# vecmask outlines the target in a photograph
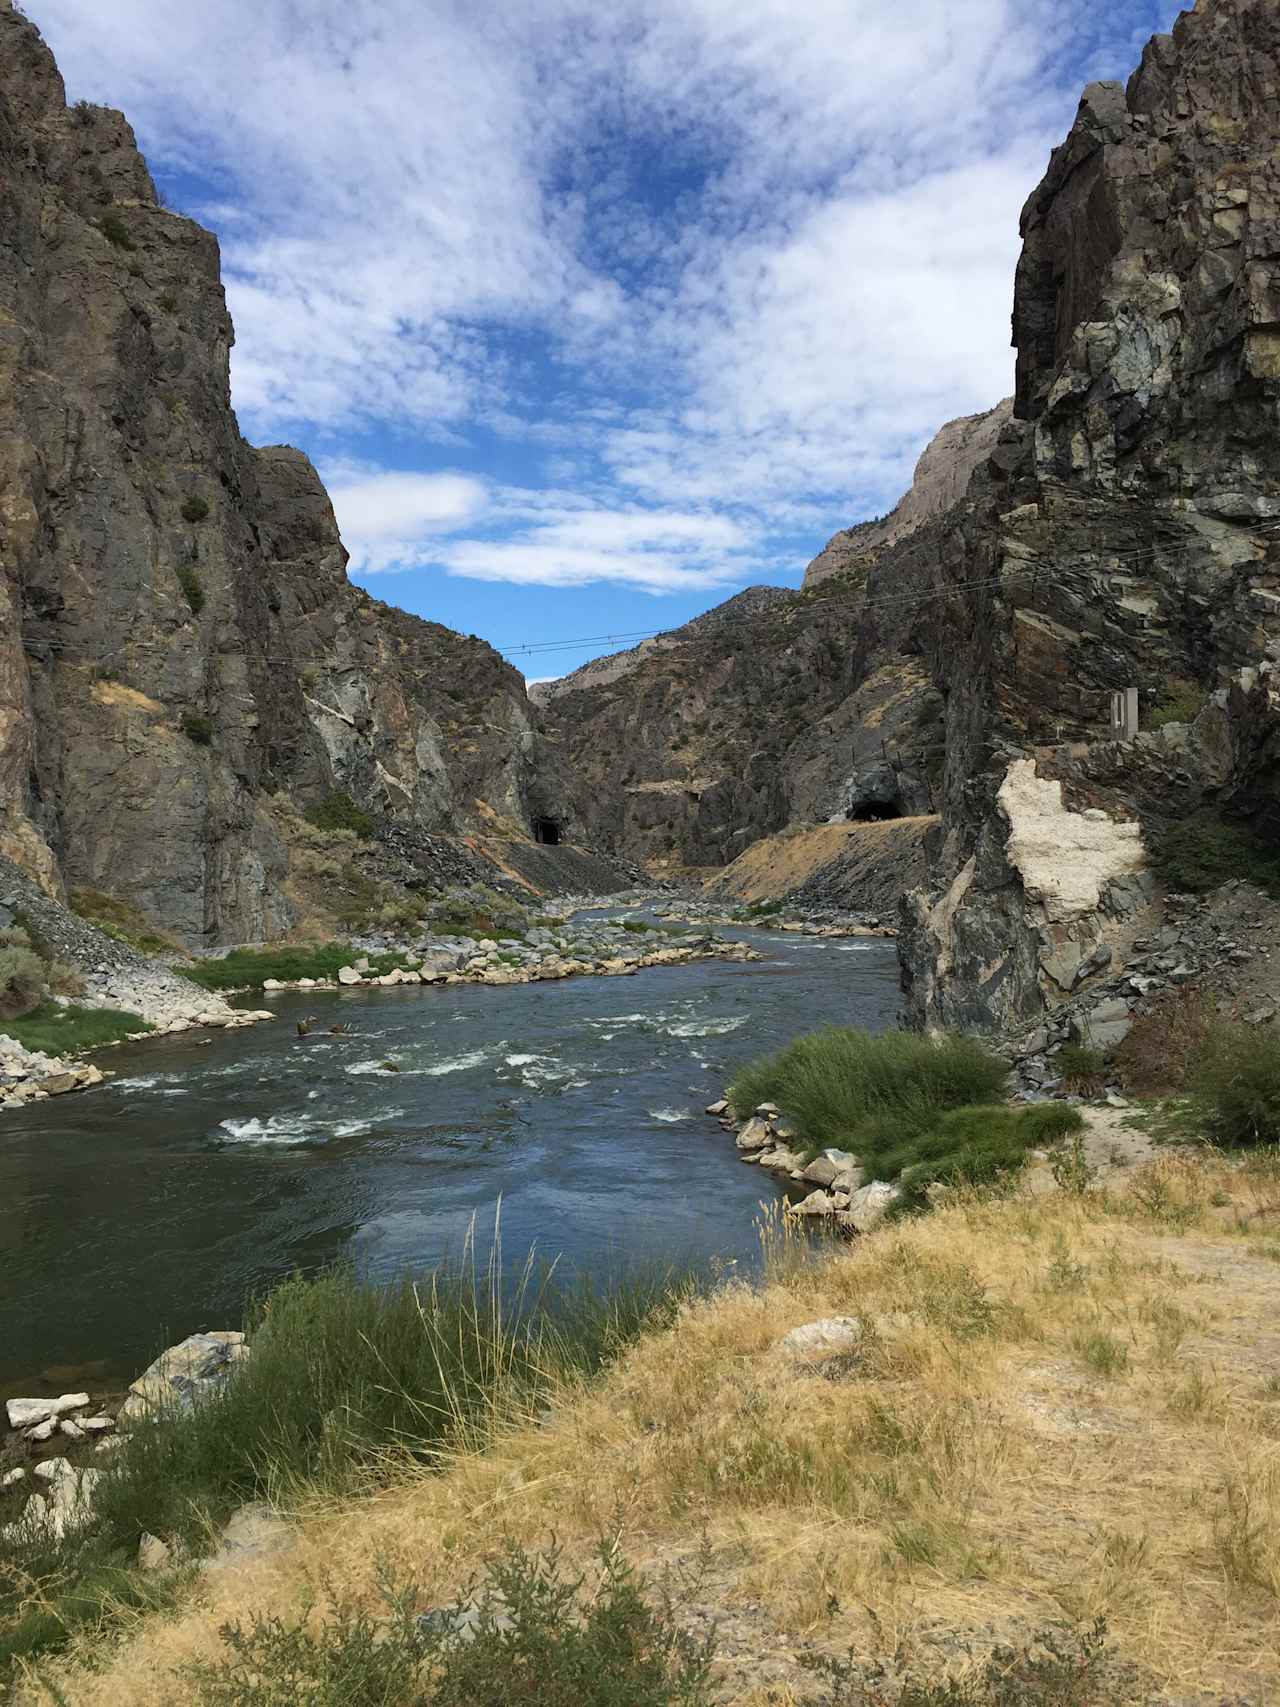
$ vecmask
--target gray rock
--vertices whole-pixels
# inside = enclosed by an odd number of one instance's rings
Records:
[[[859,1233],[867,1233],[881,1222],[892,1205],[901,1195],[899,1187],[882,1181],[872,1181],[851,1194],[849,1208],[840,1214],[840,1224]]]
[[[860,1318],[841,1316],[816,1320],[790,1330],[778,1343],[779,1349],[788,1354],[799,1357],[848,1353],[859,1346],[864,1336],[864,1327]]]
[[[773,1135],[766,1120],[754,1116],[738,1131],[735,1142],[737,1148],[741,1151],[764,1150],[773,1143]]]
[[[278,1551],[288,1544],[290,1533],[289,1525],[264,1502],[248,1502],[234,1512],[223,1530],[218,1549],[205,1563],[205,1570],[220,1571]]]
[[[135,1421],[157,1411],[188,1410],[196,1403],[217,1393],[248,1350],[243,1333],[232,1331],[216,1331],[191,1335],[181,1343],[167,1350],[130,1386],[129,1395],[120,1411],[120,1420]]]

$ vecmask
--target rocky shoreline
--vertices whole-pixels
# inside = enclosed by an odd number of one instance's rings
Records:
[[[331,978],[266,979],[229,993],[315,991],[430,984],[508,986],[580,976],[631,976],[645,968],[685,964],[710,958],[736,962],[758,961],[762,956],[747,944],[718,937],[704,927],[680,935],[635,919],[574,921],[568,914],[615,902],[576,897],[547,912],[567,915],[555,923],[527,928],[521,936],[468,937],[425,935],[408,944],[384,937],[359,938],[352,942],[352,959]],[[152,1024],[123,1041],[175,1035],[196,1028],[236,1029],[278,1017],[271,1009],[233,1009],[222,995],[210,992],[127,949],[112,968],[115,1002]],[[104,1083],[110,1072],[87,1060],[28,1050],[10,1036],[0,1034],[0,1112]],[[372,957],[394,955],[399,963],[383,973],[372,969]],[[162,999],[171,985],[180,987],[181,1000],[175,1004]],[[64,911],[46,900],[51,913]],[[630,905],[649,904],[643,896]],[[123,982],[136,970],[134,982]]]
[[[898,1186],[879,1180],[867,1181],[859,1158],[838,1148],[826,1148],[811,1160],[800,1150],[791,1148],[799,1134],[783,1119],[779,1107],[765,1102],[743,1117],[725,1097],[706,1107],[705,1114],[716,1119],[724,1130],[734,1132],[739,1161],[758,1166],[793,1185],[814,1187],[804,1197],[787,1203],[784,1213],[787,1217],[830,1222],[837,1230],[850,1235],[872,1231],[900,1195]]]

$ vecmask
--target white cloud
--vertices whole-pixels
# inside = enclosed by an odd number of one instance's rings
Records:
[[[476,520],[485,506],[486,492],[482,482],[460,474],[426,474],[373,470],[357,465],[336,464],[323,470],[339,524],[354,569],[370,572],[408,568],[429,560],[432,537]]]
[[[602,579],[662,590],[727,585],[770,564],[769,536],[833,529],[896,499],[923,444],[945,417],[987,406],[1010,388],[1009,316],[1019,208],[1073,114],[1081,76],[1126,72],[1146,33],[1173,20],[1175,0],[1064,7],[1055,0],[551,0],[472,8],[435,0],[226,0],[204,7],[152,0],[26,0],[58,55],[72,92],[125,107],[156,165],[196,175],[220,232],[237,339],[233,391],[250,433],[328,444],[376,429],[449,446],[481,427],[542,460],[551,481],[577,490],[513,496],[462,475],[337,469],[333,496],[355,563],[369,569],[436,563],[459,575],[561,586]]]

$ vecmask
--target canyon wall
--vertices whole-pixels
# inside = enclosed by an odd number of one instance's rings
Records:
[[[326,492],[306,456],[287,447],[253,448],[241,437],[229,398],[229,354],[233,339],[214,236],[161,204],[127,121],[113,110],[66,103],[61,77],[33,25],[0,0],[0,638],[0,848],[55,893],[83,885],[124,897],[192,944],[277,936],[292,922],[283,892],[288,816],[337,791],[397,830],[401,849],[431,833],[527,834],[534,816],[568,812],[518,673],[483,644],[379,603],[347,581],[346,557]]]

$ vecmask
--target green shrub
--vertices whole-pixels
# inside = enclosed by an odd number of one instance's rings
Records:
[[[1149,1696],[1132,1665],[1109,1658],[1105,1651],[1106,1623],[1101,1619],[1086,1627],[1052,1626],[1038,1632],[1026,1646],[997,1645],[977,1667],[957,1676],[952,1668],[935,1681],[909,1680],[895,1699],[898,1707],[1130,1707]],[[833,1707],[869,1707],[885,1698],[877,1691],[874,1697],[866,1691],[866,1664],[851,1652],[847,1662],[824,1655],[802,1656],[799,1663],[827,1679],[834,1687],[823,1699]]]
[[[207,519],[210,512],[209,503],[198,495],[191,495],[184,500],[181,507],[181,514],[184,520],[191,524],[197,524]]]
[[[1191,724],[1203,708],[1208,698],[1206,691],[1193,682],[1183,678],[1175,677],[1169,679],[1149,716],[1150,727],[1158,729],[1172,723]]]
[[[202,960],[175,968],[192,981],[212,991],[261,986],[267,978],[290,982],[304,977],[333,980],[342,965],[350,964],[356,952],[348,943],[331,942],[326,944],[294,946],[283,945],[234,951],[226,956]]]
[[[115,247],[125,251],[133,251],[134,245],[126,226],[118,214],[106,213],[99,221],[99,229],[109,242]]]
[[[374,835],[375,825],[372,816],[356,804],[348,793],[333,790],[321,801],[306,811],[306,818],[313,826],[326,831],[347,830],[364,839],[369,839]]]
[[[385,1570],[379,1576],[386,1613],[381,1619],[342,1597],[322,1623],[264,1615],[220,1631],[232,1657],[219,1663],[196,1662],[185,1671],[205,1707],[417,1707],[666,1707],[709,1707],[714,1636],[698,1641],[681,1629],[665,1596],[653,1607],[639,1578],[611,1542],[599,1547],[600,1581],[583,1601],[584,1578],[565,1579],[556,1546],[539,1556],[514,1546],[493,1562],[475,1593],[422,1619],[414,1614],[418,1596],[412,1584],[397,1585]]]
[[[1280,849],[1275,848],[1247,826],[1229,824],[1210,813],[1201,813],[1169,827],[1153,839],[1152,866],[1166,887],[1179,892],[1204,893],[1231,879],[1244,879],[1274,895],[1280,897]]]
[[[1024,1168],[1030,1149],[1049,1145],[1085,1125],[1077,1108],[1063,1103],[1048,1103],[1019,1108],[1002,1105],[965,1107],[938,1115],[932,1129],[878,1153],[865,1145],[857,1151],[876,1178],[898,1179],[902,1193],[895,1212],[907,1213],[928,1207],[930,1185],[992,1187],[1012,1179]]]
[[[195,744],[202,746],[211,746],[215,729],[212,720],[206,713],[187,712],[182,715],[180,726],[184,735]]]
[[[5,942],[0,947],[0,1019],[7,1021],[29,1013],[39,1005],[46,991],[46,966],[30,946],[26,933],[19,929],[4,932]]]
[[[1213,1025],[1191,1065],[1187,1082],[1203,1119],[1207,1134],[1218,1143],[1231,1146],[1280,1143],[1280,1035],[1238,1023]]]
[[[881,1147],[930,1128],[939,1113],[949,1108],[991,1102],[1003,1095],[1008,1075],[1008,1065],[971,1038],[951,1035],[936,1043],[914,1033],[891,1031],[875,1035],[852,1028],[833,1028],[798,1038],[780,1052],[741,1069],[728,1090],[732,1105],[745,1112],[767,1100],[776,1103],[796,1128],[801,1142],[813,1152],[830,1145],[858,1148],[852,1141],[856,1133],[865,1143],[874,1143],[879,1132]]]
[[[756,901],[747,905],[741,910],[743,919],[755,919],[773,916],[783,911],[783,902],[779,899]]]
[[[72,1004],[43,1003],[17,1019],[4,1020],[3,1030],[28,1049],[60,1055],[101,1047],[136,1034],[150,1032],[154,1027],[134,1013],[110,1008],[88,1008]]]
[[[205,594],[201,580],[193,568],[185,564],[181,564],[176,567],[175,573],[180,586],[192,613],[198,615],[205,605]]]
[[[1104,1089],[1106,1080],[1106,1057],[1100,1050],[1080,1044],[1066,1044],[1059,1051],[1054,1061],[1066,1089],[1073,1094],[1085,1096],[1098,1095]]]

